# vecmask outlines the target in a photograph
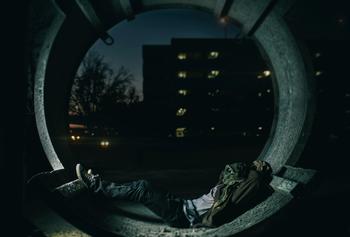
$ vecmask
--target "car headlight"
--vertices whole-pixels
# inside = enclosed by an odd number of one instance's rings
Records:
[[[105,140],[104,140],[100,142],[100,146],[105,148],[109,146],[110,144],[110,142]]]

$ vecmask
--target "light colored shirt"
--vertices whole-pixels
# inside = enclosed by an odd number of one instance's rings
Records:
[[[184,200],[183,210],[187,219],[188,219],[191,225],[191,226],[195,224],[200,222],[204,214],[211,208],[214,203],[214,197],[217,190],[218,186],[216,186],[211,189],[210,189],[209,193],[203,195],[198,198],[190,200]]]

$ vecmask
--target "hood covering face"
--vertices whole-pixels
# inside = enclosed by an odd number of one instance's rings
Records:
[[[242,162],[236,162],[238,163],[234,163],[226,165],[223,171],[222,176],[222,183],[226,185],[232,185],[236,183],[236,182],[240,182],[244,180],[246,178],[248,171],[248,166],[246,163]]]
[[[237,162],[230,164],[226,165],[223,171],[221,172],[219,184],[220,182],[223,186],[217,201],[214,204],[215,207],[221,205],[226,202],[231,192],[230,190],[231,190],[244,180],[247,176],[249,169],[249,165],[245,162]]]

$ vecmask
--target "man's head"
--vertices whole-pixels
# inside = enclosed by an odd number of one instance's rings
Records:
[[[265,175],[271,175],[272,173],[272,168],[270,164],[268,162],[260,160],[254,160],[251,165],[251,169],[256,170],[256,171]]]

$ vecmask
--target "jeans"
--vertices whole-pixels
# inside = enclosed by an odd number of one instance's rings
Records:
[[[154,186],[149,181],[145,180],[139,180],[123,184],[119,184],[101,179],[98,175],[94,180],[90,187],[90,188],[95,194],[99,194],[105,197],[117,200],[125,200],[138,202],[144,205],[156,214],[163,219],[163,221],[169,225],[174,227],[185,228],[189,227],[189,222],[186,217],[183,210],[183,199],[177,197],[169,192]]]

